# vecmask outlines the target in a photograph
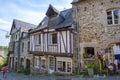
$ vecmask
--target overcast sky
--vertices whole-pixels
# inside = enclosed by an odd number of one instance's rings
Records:
[[[51,4],[57,9],[60,11],[66,9],[70,8],[73,6],[70,3],[73,1],[71,0],[0,0],[0,29],[4,29],[5,30],[10,31],[13,19],[16,19],[24,21],[30,23],[37,25],[39,24],[39,23],[43,18],[44,17],[49,5],[50,4]],[[3,41],[4,41],[4,45],[9,44],[7,43],[6,43],[5,39],[1,39],[3,40],[0,39],[0,42]],[[0,38],[3,37],[4,37],[5,34],[1,34],[0,32]],[[1,46],[2,44],[3,46],[3,43],[0,43]]]

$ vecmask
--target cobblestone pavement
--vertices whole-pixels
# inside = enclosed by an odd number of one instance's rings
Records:
[[[114,76],[100,77],[95,76],[93,77],[89,77],[75,76],[53,76],[49,75],[45,76],[41,75],[27,75],[15,73],[11,72],[7,73],[7,77],[3,79],[2,77],[2,73],[0,71],[0,80],[120,80],[120,75],[118,76]]]

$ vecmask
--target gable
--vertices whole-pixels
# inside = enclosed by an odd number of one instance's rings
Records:
[[[28,32],[29,29],[32,29],[36,27],[36,25],[33,25],[33,24],[22,21],[14,19],[13,22],[12,27],[10,33],[10,35],[16,31],[20,29],[21,29],[22,33],[24,31]]]
[[[51,5],[49,5],[49,7],[46,13],[47,16],[50,17],[54,17],[58,15],[59,13],[59,11]]]
[[[17,29],[15,25],[15,24],[14,20],[12,26],[10,33],[11,36],[15,31],[16,33]]]

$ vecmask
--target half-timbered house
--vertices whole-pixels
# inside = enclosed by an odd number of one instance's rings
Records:
[[[31,57],[32,62],[31,69],[32,72],[47,73],[54,73],[52,72],[59,73],[72,73],[72,66],[73,48],[73,39],[72,16],[72,9],[62,10],[64,11],[59,11],[56,9],[51,5],[49,5],[49,7],[44,18],[40,23],[37,28],[30,30],[30,49]]]

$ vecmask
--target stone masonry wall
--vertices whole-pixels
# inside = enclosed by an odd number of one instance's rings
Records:
[[[111,43],[116,42],[120,42],[120,0],[85,0],[83,1],[82,1],[76,4],[73,4],[73,19],[75,22],[76,16],[75,18],[76,14],[76,11],[75,10],[77,5],[78,9],[78,13],[79,27],[80,35],[79,33],[80,37],[79,35],[80,41],[80,46],[81,44],[83,45],[79,47],[82,47],[81,50],[86,42],[86,44],[88,43],[92,43],[96,42],[96,44],[94,44],[96,46],[96,50],[99,50],[104,49]],[[107,15],[106,11],[109,9],[119,9],[119,24],[115,25],[108,25],[107,22]],[[76,52],[77,48],[77,45],[75,45],[75,49],[74,47],[75,53],[76,55],[74,57],[78,54],[76,54],[77,50]],[[76,43],[77,40],[76,39],[74,43]],[[94,45],[92,44],[91,44],[92,47]],[[75,57],[74,59],[76,59]]]

